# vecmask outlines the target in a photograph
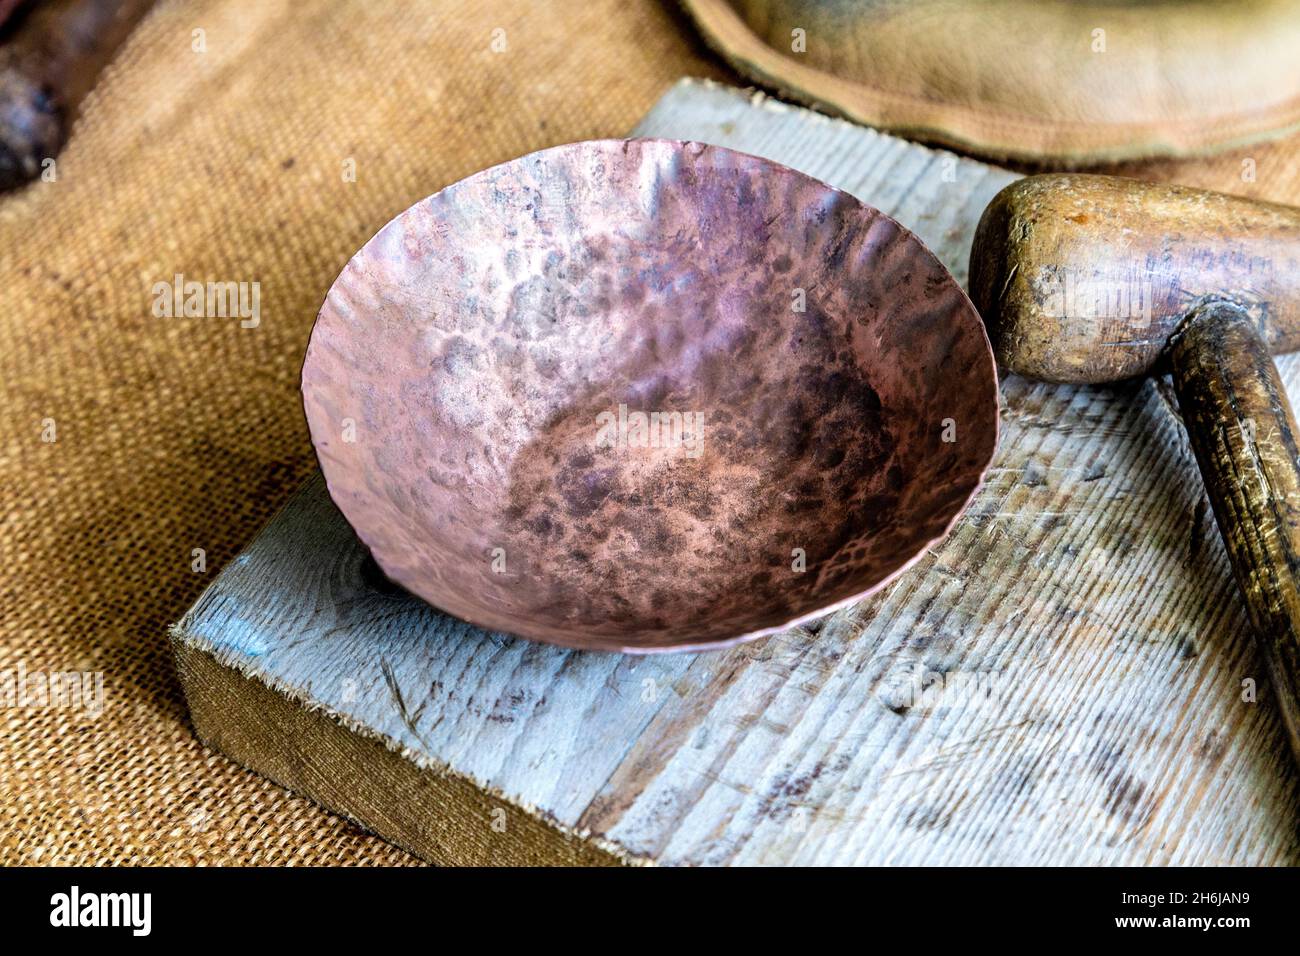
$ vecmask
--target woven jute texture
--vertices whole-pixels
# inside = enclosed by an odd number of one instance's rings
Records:
[[[162,3],[145,21],[99,84],[56,168],[57,177],[0,200],[0,496],[0,670],[103,672],[104,710],[9,708],[0,713],[0,863],[397,863],[414,859],[203,748],[193,737],[169,652],[165,630],[315,467],[297,391],[301,357],[322,296],[348,258],[387,220],[416,200],[478,169],[551,144],[625,133],[681,74],[720,77],[674,6],[624,0],[315,3],[299,0]],[[260,283],[260,324],[248,329],[236,318],[156,317],[153,285],[184,280]],[[204,549],[205,572],[192,571],[195,548]]]
[[[164,1],[145,21],[93,94],[51,181],[0,199],[0,673],[102,672],[104,709],[8,707],[0,714],[0,863],[342,864],[414,862],[405,854],[204,749],[193,736],[170,658],[165,630],[314,468],[297,391],[299,366],[314,313],[342,265],[389,217],[436,189],[483,167],[550,144],[624,133],[680,74],[726,78],[673,6],[649,0],[488,0],[484,2]],[[1300,200],[1296,140],[1195,164],[1169,164],[1128,171],[1284,200]],[[155,316],[154,285],[178,275],[189,281],[259,283],[260,320]]]

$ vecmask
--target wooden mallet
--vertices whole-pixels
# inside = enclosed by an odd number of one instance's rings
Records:
[[[1025,178],[1004,189],[990,204],[978,226],[971,257],[971,295],[986,322],[999,363],[1009,371],[1047,382],[1106,383],[1156,372],[1171,372],[1181,413],[1252,622],[1260,640],[1293,751],[1300,761],[1300,471],[1296,421],[1270,354],[1300,349],[1300,209],[1188,188],[1096,175],[1049,174]]]

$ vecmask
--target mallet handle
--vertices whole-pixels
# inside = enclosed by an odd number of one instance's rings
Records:
[[[1296,421],[1267,345],[1247,312],[1230,303],[1208,303],[1194,310],[1175,331],[1170,349],[1170,359],[1179,405],[1239,587],[1243,593],[1281,709],[1293,752],[1300,761],[1300,452]]]
[[[1098,175],[1048,174],[1028,177],[1008,186],[989,204],[977,228],[971,259],[971,296],[986,322],[999,363],[1007,370],[1043,381],[1099,384],[1151,373],[1182,318],[1200,302],[1213,298],[1237,301],[1258,320],[1273,353],[1300,349],[1300,209],[1201,190]]]
[[[82,103],[104,69],[154,0],[47,0],[7,11],[5,0],[0,0],[0,12],[8,13],[0,39],[0,191],[15,187],[41,174],[43,161],[56,156]]]

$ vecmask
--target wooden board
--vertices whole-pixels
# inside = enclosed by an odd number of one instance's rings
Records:
[[[1300,785],[1167,384],[1152,380],[1104,390],[1037,385],[1006,380],[1001,450],[984,489],[952,534],[882,595],[813,624],[725,652],[640,657],[565,651],[476,630],[384,585],[316,480],[217,579],[172,634],[199,736],[243,763],[435,862],[658,862],[668,864],[1297,863]],[[640,134],[702,140],[768,156],[846,189],[908,224],[964,282],[971,231],[985,203],[1013,174],[727,88],[682,82],[637,127]],[[1300,363],[1284,360],[1283,375],[1294,387]]]

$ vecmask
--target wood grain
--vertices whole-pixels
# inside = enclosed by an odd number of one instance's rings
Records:
[[[542,820],[556,840],[580,837],[623,859],[675,864],[1300,863],[1300,785],[1167,381],[1152,379],[1105,389],[1030,384],[1015,377],[1005,380],[1002,447],[985,487],[951,536],[883,594],[814,624],[724,652],[642,658],[560,650],[478,631],[383,585],[317,481],[312,483],[216,581],[173,633],[197,728],[208,742],[229,746],[230,694],[252,697],[267,685],[317,719],[382,743],[428,775],[468,781],[502,807]],[[728,89],[685,83],[669,92],[638,129],[645,134],[699,139],[765,155],[846,188],[912,227],[963,282],[974,222],[1012,174]],[[360,751],[321,747],[299,727],[274,723],[244,735],[237,759],[419,851],[383,807],[357,800],[353,787],[318,785],[376,772]],[[436,838],[442,818],[426,823],[440,860],[479,859],[463,840],[525,840],[518,828],[496,833],[487,804],[448,797],[439,806],[457,837]],[[195,654],[221,665],[196,682]],[[1282,377],[1293,387],[1300,367],[1283,360]],[[1258,682],[1257,700],[1242,700],[1247,678]]]

